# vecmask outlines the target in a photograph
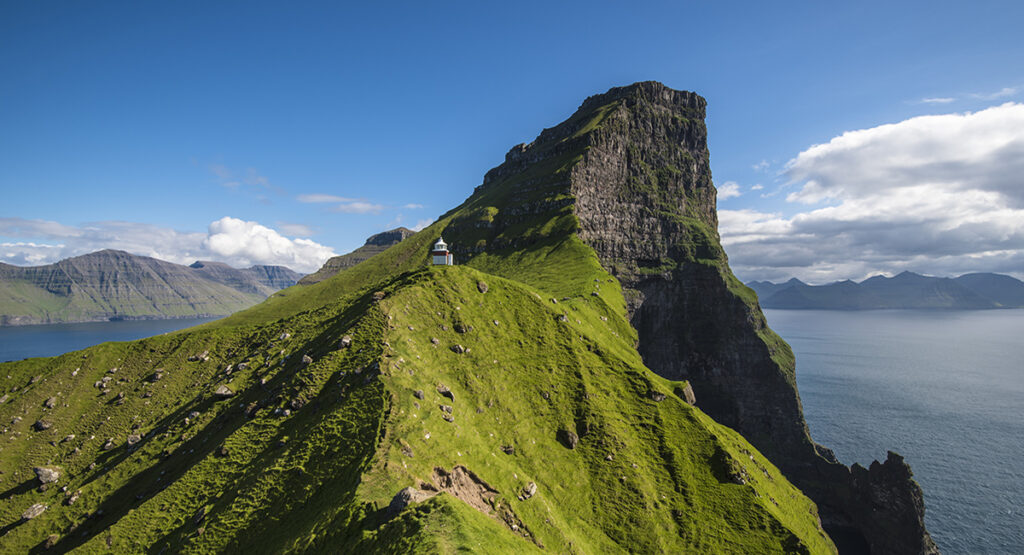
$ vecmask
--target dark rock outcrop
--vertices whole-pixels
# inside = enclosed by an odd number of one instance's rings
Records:
[[[298,283],[302,285],[310,285],[324,280],[344,270],[352,267],[378,254],[399,243],[415,233],[415,232],[404,227],[400,227],[395,229],[376,234],[369,237],[363,246],[347,254],[330,258],[319,270],[300,279]]]
[[[488,232],[484,250],[519,247],[531,238],[509,238],[502,228],[516,224],[517,215],[556,214],[570,208],[578,223],[576,234],[595,251],[603,267],[618,279],[626,296],[628,315],[638,334],[638,349],[648,367],[667,378],[688,381],[693,388],[683,394],[716,420],[739,431],[820,506],[822,520],[844,553],[866,546],[873,553],[933,553],[938,552],[924,526],[920,490],[905,465],[889,460],[867,478],[836,461],[829,450],[815,444],[809,436],[796,386],[794,357],[788,345],[769,329],[754,294],[733,276],[717,232],[716,192],[712,183],[705,123],[705,100],[694,93],[672,90],[657,82],[642,82],[588,98],[571,118],[553,128],[544,130],[531,144],[513,147],[503,164],[489,171],[478,191],[496,184],[515,184],[508,197],[519,203],[517,210],[504,210],[496,217],[488,211],[451,223],[444,236]],[[452,247],[463,260],[472,257],[477,251],[458,245]],[[536,194],[554,189],[564,194]]]

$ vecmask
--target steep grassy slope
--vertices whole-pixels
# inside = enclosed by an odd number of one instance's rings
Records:
[[[24,268],[0,264],[0,325],[16,325],[107,320],[114,318],[128,319],[190,317],[228,314],[256,304],[270,292],[239,290],[214,279],[210,279],[187,267],[120,251],[106,250],[64,260],[50,265]]]
[[[560,551],[832,551],[831,544],[817,526],[814,506],[740,436],[714,422],[679,398],[686,384],[660,379],[641,366],[611,286],[598,296],[554,304],[544,291],[466,268],[421,269],[282,321],[239,327],[214,327],[124,344],[106,344],[60,357],[5,364],[5,390],[15,389],[0,408],[8,427],[2,452],[4,545],[19,551],[37,547],[54,533],[57,548],[211,551],[253,549],[260,552],[310,549],[431,552],[461,549],[523,551],[542,546]],[[449,491],[409,508],[390,521],[384,508],[398,490],[423,483],[444,490],[437,468],[452,472],[462,465],[494,490],[481,502],[470,493]],[[59,467],[62,478],[41,493],[30,469],[43,464]],[[35,502],[50,506],[40,517],[21,522],[18,515]],[[579,434],[575,450],[559,442],[560,431]],[[220,383],[238,393],[222,401],[213,394]],[[530,481],[537,485],[534,496],[518,498]],[[46,431],[32,431],[38,418],[52,423]],[[134,432],[142,436],[132,448],[125,443]],[[339,339],[350,335],[351,347],[339,349]],[[449,348],[457,343],[469,349],[461,355]],[[53,409],[44,406],[49,396],[58,398]],[[187,360],[208,350],[208,360]]]

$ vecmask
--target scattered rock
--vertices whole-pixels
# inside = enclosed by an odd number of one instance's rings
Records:
[[[290,401],[289,405],[292,410],[296,410],[300,409],[305,405],[305,401],[300,398],[295,398]]]
[[[451,346],[451,350],[457,354],[462,354],[466,352],[466,350],[463,346],[459,344],[456,344]]]
[[[612,461],[614,458],[612,454],[607,454],[605,458],[606,461]]]
[[[568,322],[568,318],[566,314],[562,314],[558,316],[558,321],[563,322]]]
[[[260,407],[258,402],[252,402],[245,407],[244,413],[247,418],[254,418]]]
[[[449,405],[439,405],[439,407],[443,412],[448,413],[452,413],[453,408]]]
[[[74,434],[70,434],[66,436],[61,440],[61,443],[65,443],[74,440],[76,436]]]
[[[153,374],[149,377],[149,381],[152,382],[156,382],[162,379],[164,375],[163,370],[164,369],[156,369]]]
[[[454,395],[452,391],[446,386],[440,383],[437,387],[437,392],[441,395],[450,399],[454,402]]]
[[[241,370],[246,370],[248,367],[248,363],[240,363],[238,366],[238,370],[243,371]]]
[[[557,440],[569,449],[575,449],[579,441],[578,435],[572,431],[562,429],[557,434]]]
[[[372,299],[374,302],[378,302],[382,300],[386,297],[386,293],[382,291],[373,292]]]
[[[514,446],[510,445],[504,445],[500,447],[502,448],[501,449],[505,454],[510,455],[515,455],[516,451]]]
[[[424,491],[411,487],[406,487],[397,493],[389,504],[387,511],[388,518],[392,518],[402,511],[406,507],[411,504],[421,502],[435,495],[435,492]]]
[[[666,397],[666,395],[656,391],[651,390],[648,394],[651,399],[656,402],[662,402]]]
[[[302,363],[307,365],[312,363],[314,361],[313,360],[308,354],[304,354],[301,359]]]
[[[42,380],[42,376],[41,375],[37,375],[30,379],[30,385],[35,384]]]
[[[454,417],[450,414],[446,413],[442,413],[442,419],[443,419],[449,423],[454,422]]]
[[[33,424],[33,428],[37,431],[43,431],[48,429],[52,427],[52,422],[44,419],[39,419]]]
[[[21,516],[23,520],[30,520],[40,515],[45,512],[48,507],[47,505],[40,503],[36,503],[24,511]]]
[[[350,347],[352,343],[352,337],[349,335],[345,335],[340,339],[339,344],[339,349],[346,349]]]
[[[227,447],[223,445],[216,452],[217,456],[222,457],[226,457],[229,455],[229,451]]]
[[[9,398],[9,395],[7,394],[2,395],[4,396],[0,396],[0,404],[2,404],[6,402]]]
[[[129,434],[126,441],[128,447],[131,448],[137,445],[142,440],[142,436],[139,434]]]
[[[55,397],[49,397],[44,403],[44,407],[48,409],[51,409],[55,407],[57,402],[57,398]]]
[[[114,438],[108,438],[108,440],[103,444],[104,445],[100,448],[105,451],[110,450],[115,448],[115,442]]]
[[[487,293],[488,289],[489,289],[487,284],[486,283],[482,281],[478,281],[477,287],[480,292],[483,293]]]
[[[46,484],[53,483],[58,481],[60,477],[60,471],[58,467],[36,467],[32,469],[41,484]]]
[[[290,338],[291,337],[289,333],[285,332],[282,332],[279,336],[279,340],[286,340]]]
[[[226,399],[231,397],[235,395],[235,392],[225,385],[221,384],[223,385],[218,386],[214,393],[214,396],[219,399]]]
[[[695,395],[692,387],[688,382],[685,386],[681,387],[676,387],[673,392],[687,403],[691,405],[696,405],[696,400]]]
[[[541,396],[546,400],[550,400],[551,396],[550,392],[545,390],[541,392]]]
[[[424,393],[423,390],[415,390],[413,394],[417,399],[421,399],[421,401],[424,397]]]
[[[529,482],[522,490],[522,494],[521,496],[523,500],[529,499],[536,493],[537,489],[537,485],[533,482]]]
[[[81,494],[81,490],[78,490],[66,497],[65,503],[68,505],[73,505],[79,498]]]
[[[470,332],[473,330],[472,326],[467,325],[463,323],[459,322],[459,323],[454,324],[453,329],[458,333],[462,334]]]
[[[53,548],[59,540],[59,536],[56,534],[52,534],[48,536],[43,545],[44,549],[48,550]]]
[[[439,339],[435,337],[431,337],[430,341],[435,346],[440,344],[440,340]]]

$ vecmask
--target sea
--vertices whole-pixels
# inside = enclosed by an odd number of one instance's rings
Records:
[[[875,459],[884,460],[889,449],[904,456],[924,492],[926,525],[943,554],[1024,554],[1024,309],[961,311],[892,310],[862,311],[764,310],[770,326],[792,346],[796,356],[798,386],[811,435],[818,442],[833,449],[840,461],[868,466]]]
[[[765,310],[770,326],[792,346],[797,359],[797,380],[806,419],[814,440],[833,449],[840,461],[868,466],[875,459],[884,460],[889,449],[904,455],[924,493],[927,526],[943,554],[1024,554],[1024,309],[972,311],[928,311],[906,310],[860,311]],[[105,341],[126,341],[177,330],[210,321],[206,318],[48,325],[0,328],[0,361],[59,354]]]
[[[214,318],[183,318],[181,319],[147,320],[130,320],[64,324],[50,324],[23,326],[0,327],[0,362],[19,360],[26,358],[53,356],[80,349],[108,341],[129,341],[179,330],[214,320]]]

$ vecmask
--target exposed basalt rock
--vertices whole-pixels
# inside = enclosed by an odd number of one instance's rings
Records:
[[[797,390],[792,351],[768,326],[753,293],[732,275],[717,232],[716,193],[711,177],[705,123],[705,100],[694,93],[673,90],[654,82],[643,82],[588,98],[574,115],[556,127],[544,130],[531,144],[513,147],[503,164],[488,172],[479,190],[498,183],[517,183],[509,194],[521,215],[558,214],[568,206],[578,221],[577,235],[594,250],[603,266],[619,280],[626,298],[628,315],[639,336],[638,349],[648,367],[667,378],[688,381],[688,387],[675,393],[722,423],[739,431],[819,505],[822,519],[843,551],[855,551],[858,544],[869,546],[872,553],[932,553],[937,551],[923,524],[923,503],[911,502],[920,491],[908,473],[889,471],[867,482],[863,478],[851,482],[851,471],[810,439]],[[531,238],[508,238],[500,232],[517,222],[517,214],[505,209],[495,216],[485,213],[453,221],[448,228],[465,234],[482,226],[490,233],[474,247],[455,245],[451,248],[464,260],[481,250],[521,247]],[[536,200],[536,191],[564,191]],[[874,504],[869,499],[910,501]]]

